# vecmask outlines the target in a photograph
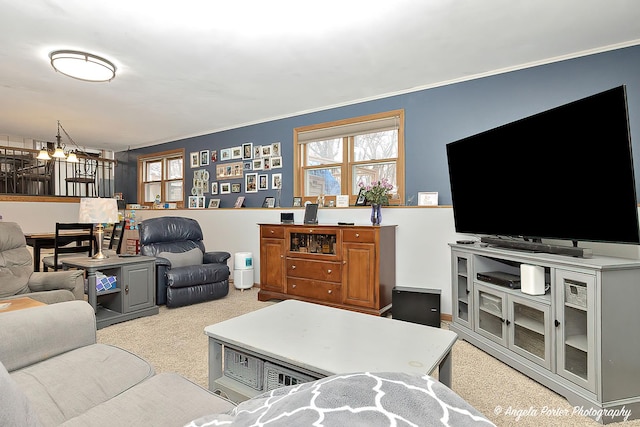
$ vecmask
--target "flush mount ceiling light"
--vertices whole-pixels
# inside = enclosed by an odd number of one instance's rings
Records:
[[[84,81],[95,82],[102,82],[111,81],[115,76],[116,67],[113,63],[106,59],[89,53],[71,50],[60,50],[49,53],[51,64],[55,70],[67,76]]]

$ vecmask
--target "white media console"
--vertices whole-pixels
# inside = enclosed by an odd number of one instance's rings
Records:
[[[485,247],[478,244],[451,244],[453,313],[451,327],[460,337],[563,396],[573,405],[594,409],[593,413],[612,413],[623,408],[631,412],[629,419],[640,418],[640,344],[638,338],[640,323],[640,260],[596,256],[586,258]],[[543,267],[549,291],[543,295],[528,295],[519,290],[484,282],[477,278],[478,273],[497,271],[520,275],[520,264]],[[622,418],[601,417],[598,421],[605,423],[622,421]]]

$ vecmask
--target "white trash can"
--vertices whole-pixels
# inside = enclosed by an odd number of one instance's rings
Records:
[[[234,257],[234,285],[236,289],[242,289],[242,290],[251,288],[254,284],[254,275],[253,258],[251,252],[237,252]]]

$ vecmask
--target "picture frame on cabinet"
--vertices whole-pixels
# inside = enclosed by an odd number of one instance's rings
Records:
[[[367,203],[365,195],[366,190],[364,188],[360,188],[355,204],[355,206],[366,206]]]
[[[265,197],[264,202],[263,200],[262,208],[274,208],[275,206],[275,197],[267,196],[269,197]]]
[[[227,182],[228,183],[221,183],[220,186],[220,194],[230,194],[231,192],[231,184]]]
[[[188,196],[188,207],[189,209],[193,209],[197,208],[198,200],[198,196]]]
[[[418,206],[437,206],[438,204],[438,192],[418,192]]]
[[[258,174],[256,173],[249,173],[245,175],[245,192],[248,193],[254,193],[258,192]]]
[[[293,197],[293,207],[301,207],[302,205],[302,197]]]
[[[191,152],[190,155],[190,167],[192,168],[199,167],[200,165],[200,153],[198,152]]]
[[[244,196],[238,196],[234,205],[234,208],[241,208],[244,206],[244,202],[245,198]]]
[[[200,151],[200,166],[208,166],[209,164],[209,157],[210,155],[209,150],[204,150]]]
[[[242,158],[245,160],[249,160],[253,159],[253,143],[247,142],[249,143],[246,143],[242,144],[242,154],[243,152]]]
[[[206,198],[205,196],[197,196],[197,208],[201,209],[205,208]]]
[[[219,208],[220,206],[220,199],[210,199],[209,202],[208,208]]]

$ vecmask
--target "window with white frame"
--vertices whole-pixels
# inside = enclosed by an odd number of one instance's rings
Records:
[[[176,203],[176,207],[184,207],[184,149],[179,149],[155,154],[143,155],[138,158],[139,184],[139,192],[142,196],[141,204],[152,205],[159,195],[160,203]]]
[[[355,202],[360,188],[359,183],[367,184],[387,179],[393,186],[390,199],[390,204],[398,204],[403,200],[404,184],[404,110],[396,110],[383,113],[298,128],[294,129],[294,150],[295,160],[294,195],[300,196],[305,200],[315,201],[319,196],[324,196],[326,200],[334,200],[336,195],[345,194],[350,195],[350,205]]]

